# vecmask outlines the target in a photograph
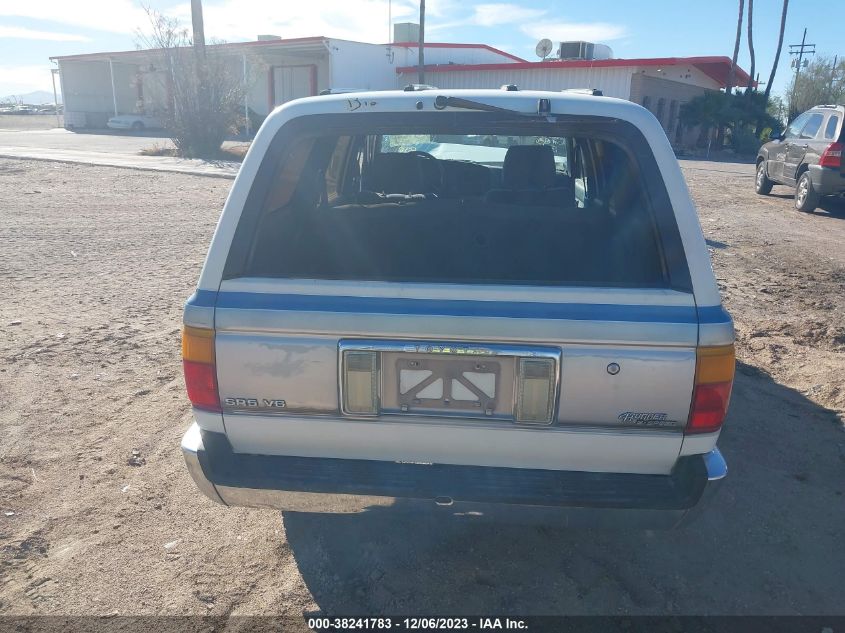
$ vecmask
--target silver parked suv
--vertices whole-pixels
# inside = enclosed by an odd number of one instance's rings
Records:
[[[819,105],[797,117],[782,135],[762,146],[757,156],[755,186],[758,194],[767,195],[776,183],[795,187],[795,208],[801,211],[811,212],[818,206],[823,196],[845,195],[845,166],[842,161],[842,153],[845,142],[845,105]]]
[[[693,203],[662,127],[648,111],[624,100],[554,92],[425,90],[330,95],[296,100],[272,112],[258,133],[227,199],[195,292],[185,306],[183,348],[185,379],[195,421],[181,443],[189,471],[204,494],[223,504],[315,512],[358,512],[386,506],[472,516],[503,513],[573,523],[671,527],[711,492],[727,471],[716,444],[728,405],[734,372],[734,330],[720,298]]]

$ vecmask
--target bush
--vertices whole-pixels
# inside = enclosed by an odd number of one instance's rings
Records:
[[[731,138],[733,148],[736,154],[743,155],[755,155],[758,151],[761,145],[761,141],[749,130],[745,129],[738,129],[733,132]]]
[[[208,47],[203,53],[195,49],[187,30],[179,26],[178,22],[155,11],[147,9],[152,28],[152,35],[141,39],[149,48],[158,49],[163,67],[167,69],[168,84],[174,100],[163,117],[164,128],[183,157],[217,158],[224,138],[237,126],[244,94],[244,86],[241,78],[232,70],[231,63],[213,47]]]

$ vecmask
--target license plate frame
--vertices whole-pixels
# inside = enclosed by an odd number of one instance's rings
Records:
[[[559,405],[562,350],[555,347],[474,342],[412,340],[340,339],[338,347],[339,361],[347,351],[369,351],[378,353],[379,392],[377,417],[417,418],[432,417],[516,422],[516,406],[517,366],[520,358],[546,358],[554,360],[554,396],[552,420],[556,419]],[[399,367],[410,367],[410,361],[421,361],[414,369],[423,369],[423,361],[444,361],[442,372],[448,372],[450,364],[453,369],[472,367],[477,363],[493,363],[497,364],[494,395],[482,400],[480,405],[461,400],[457,406],[453,402],[445,406],[441,403],[403,401],[399,383]],[[340,398],[343,403],[342,360],[338,365],[340,372],[339,378]],[[347,417],[366,417],[345,413]],[[487,410],[490,404],[494,404],[492,412]]]
[[[400,411],[406,413],[424,410],[432,410],[454,414],[492,417],[498,408],[497,404],[501,399],[501,392],[508,387],[502,384],[502,361],[494,357],[481,357],[469,359],[458,357],[434,357],[426,355],[399,356],[395,361],[396,368],[395,379],[392,389],[396,389]],[[429,376],[402,392],[402,380],[404,372],[430,372]],[[492,395],[488,385],[480,385],[467,375],[489,377],[493,379]],[[456,382],[467,392],[476,397],[472,399],[456,397]],[[427,397],[423,395],[429,387],[436,387],[440,382],[440,396]]]

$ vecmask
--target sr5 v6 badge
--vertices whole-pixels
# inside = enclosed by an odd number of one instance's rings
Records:
[[[265,399],[234,397],[228,397],[224,399],[224,405],[228,407],[241,408],[264,408],[277,409],[286,407],[286,401],[282,399]]]

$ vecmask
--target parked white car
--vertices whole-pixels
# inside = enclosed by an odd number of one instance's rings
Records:
[[[187,466],[201,491],[219,503],[312,512],[357,512],[385,506],[409,507],[470,517],[504,512],[556,521],[634,527],[674,526],[726,476],[727,467],[716,445],[728,406],[734,373],[734,329],[721,301],[694,206],[663,128],[650,112],[625,100],[557,92],[426,90],[319,96],[291,102],[274,111],[263,124],[229,194],[196,289],[184,309],[183,364],[194,421],[181,443]]]
[[[163,127],[161,120],[154,116],[143,114],[125,114],[109,118],[107,126],[112,129],[118,129],[138,131],[142,131],[146,129],[159,129]]]

